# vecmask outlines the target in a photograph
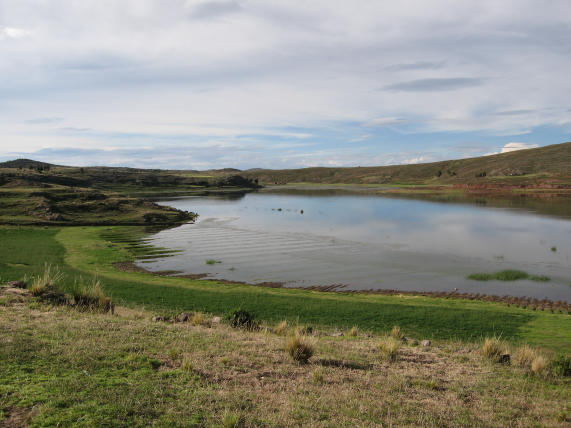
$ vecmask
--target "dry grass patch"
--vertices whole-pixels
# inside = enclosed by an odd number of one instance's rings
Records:
[[[379,343],[379,348],[386,359],[392,361],[396,361],[398,358],[399,350],[401,346],[401,340],[397,339],[393,336],[389,336],[382,339]]]
[[[395,325],[392,329],[389,335],[395,339],[402,340],[402,339],[404,336],[399,326]]]
[[[287,339],[286,344],[286,349],[291,358],[295,361],[301,363],[307,363],[310,358],[314,355],[316,342],[315,338],[301,335],[297,333]]]
[[[31,295],[38,297],[46,293],[50,288],[54,288],[58,282],[62,280],[64,276],[60,270],[58,266],[53,266],[48,263],[44,263],[44,270],[42,274],[32,278],[32,284],[30,288]]]
[[[483,356],[495,362],[500,362],[502,357],[505,353],[507,345],[502,341],[498,338],[494,337],[495,338],[486,338],[482,346],[481,351]]]
[[[358,326],[354,326],[348,331],[347,335],[352,337],[356,337],[358,334],[359,330]]]
[[[288,329],[288,325],[287,321],[283,320],[285,321],[281,321],[274,329],[275,334],[280,335],[284,335],[287,333]]]

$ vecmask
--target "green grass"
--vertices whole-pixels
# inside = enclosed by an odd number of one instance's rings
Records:
[[[142,235],[142,229],[135,227],[94,227],[30,228],[2,227],[0,231],[0,277],[4,281],[21,279],[25,276],[41,274],[45,262],[58,265],[65,276],[61,284],[63,288],[72,289],[75,279],[81,276],[88,282],[96,273],[106,294],[117,304],[144,307],[165,315],[172,315],[182,311],[198,311],[223,315],[236,308],[241,308],[254,314],[257,319],[275,323],[285,320],[297,323],[348,329],[357,324],[363,330],[381,332],[389,330],[397,323],[404,332],[420,338],[476,340],[486,336],[500,335],[507,340],[522,341],[554,349],[562,347],[571,350],[571,318],[567,315],[525,310],[497,303],[411,296],[395,296],[330,293],[303,290],[277,289],[171,277],[162,277],[136,272],[121,272],[113,267],[113,262],[130,260],[133,255],[126,249],[127,243],[113,243],[102,238],[102,234]]]
[[[498,280],[503,281],[513,281],[525,279],[529,279],[533,281],[542,282],[546,282],[551,281],[549,277],[542,275],[531,275],[525,272],[517,270],[504,270],[494,273],[474,273],[467,276],[468,279],[482,281]]]

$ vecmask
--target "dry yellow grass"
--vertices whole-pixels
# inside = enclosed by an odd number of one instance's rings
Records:
[[[354,326],[348,331],[347,335],[352,337],[356,337],[358,334],[359,330],[358,326]]]
[[[500,357],[504,353],[506,349],[506,345],[498,338],[486,338],[483,344],[481,349],[482,355],[489,359],[493,361],[499,361]]]
[[[531,370],[534,374],[538,375],[542,375],[545,374],[547,367],[547,361],[545,357],[541,355],[537,355],[533,360],[531,364]]]
[[[391,331],[390,335],[395,339],[399,339],[399,340],[403,338],[403,335],[399,326],[395,325]]]
[[[527,369],[531,369],[532,363],[536,359],[538,355],[538,351],[534,349],[528,345],[523,345],[517,349],[513,356],[512,360],[513,364],[519,367]]]
[[[276,326],[274,330],[275,334],[280,335],[284,335],[287,333],[288,329],[288,324],[286,320],[282,321]]]
[[[315,349],[316,339],[311,337],[301,335],[297,333],[287,339],[286,344],[286,349],[288,353],[293,360],[297,362],[303,363],[307,363],[309,359],[313,356]]]
[[[379,343],[379,347],[381,351],[385,358],[391,361],[396,361],[398,357],[399,350],[401,346],[401,340],[397,339],[393,336],[389,336],[382,339]]]

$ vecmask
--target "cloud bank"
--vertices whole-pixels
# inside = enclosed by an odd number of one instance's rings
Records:
[[[357,0],[353,2],[232,0],[98,0],[37,2],[33,0],[0,0],[0,158],[59,156],[79,164],[106,164],[147,165],[143,153],[169,167],[237,167],[383,164],[467,156],[505,150],[509,142],[543,145],[571,140],[571,81],[567,75],[571,65],[571,5],[570,1],[492,0],[379,2]]]

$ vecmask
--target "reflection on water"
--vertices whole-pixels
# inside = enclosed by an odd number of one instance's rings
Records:
[[[145,261],[145,268],[153,270],[178,270],[187,273],[208,273],[209,277],[250,282],[283,282],[289,286],[342,284],[351,289],[380,288],[410,290],[453,291],[506,295],[515,295],[571,301],[571,264],[569,258],[571,251],[571,223],[568,219],[541,216],[519,210],[463,204],[447,204],[418,200],[356,195],[315,195],[251,193],[239,198],[201,197],[177,199],[160,203],[200,213],[197,223],[159,232],[152,236],[154,244],[184,251],[170,258]],[[476,272],[493,272],[504,269],[516,269],[553,278],[549,283],[538,283],[526,280],[514,282],[476,282],[465,279],[466,275]],[[208,258],[222,262],[211,265],[204,263]]]

